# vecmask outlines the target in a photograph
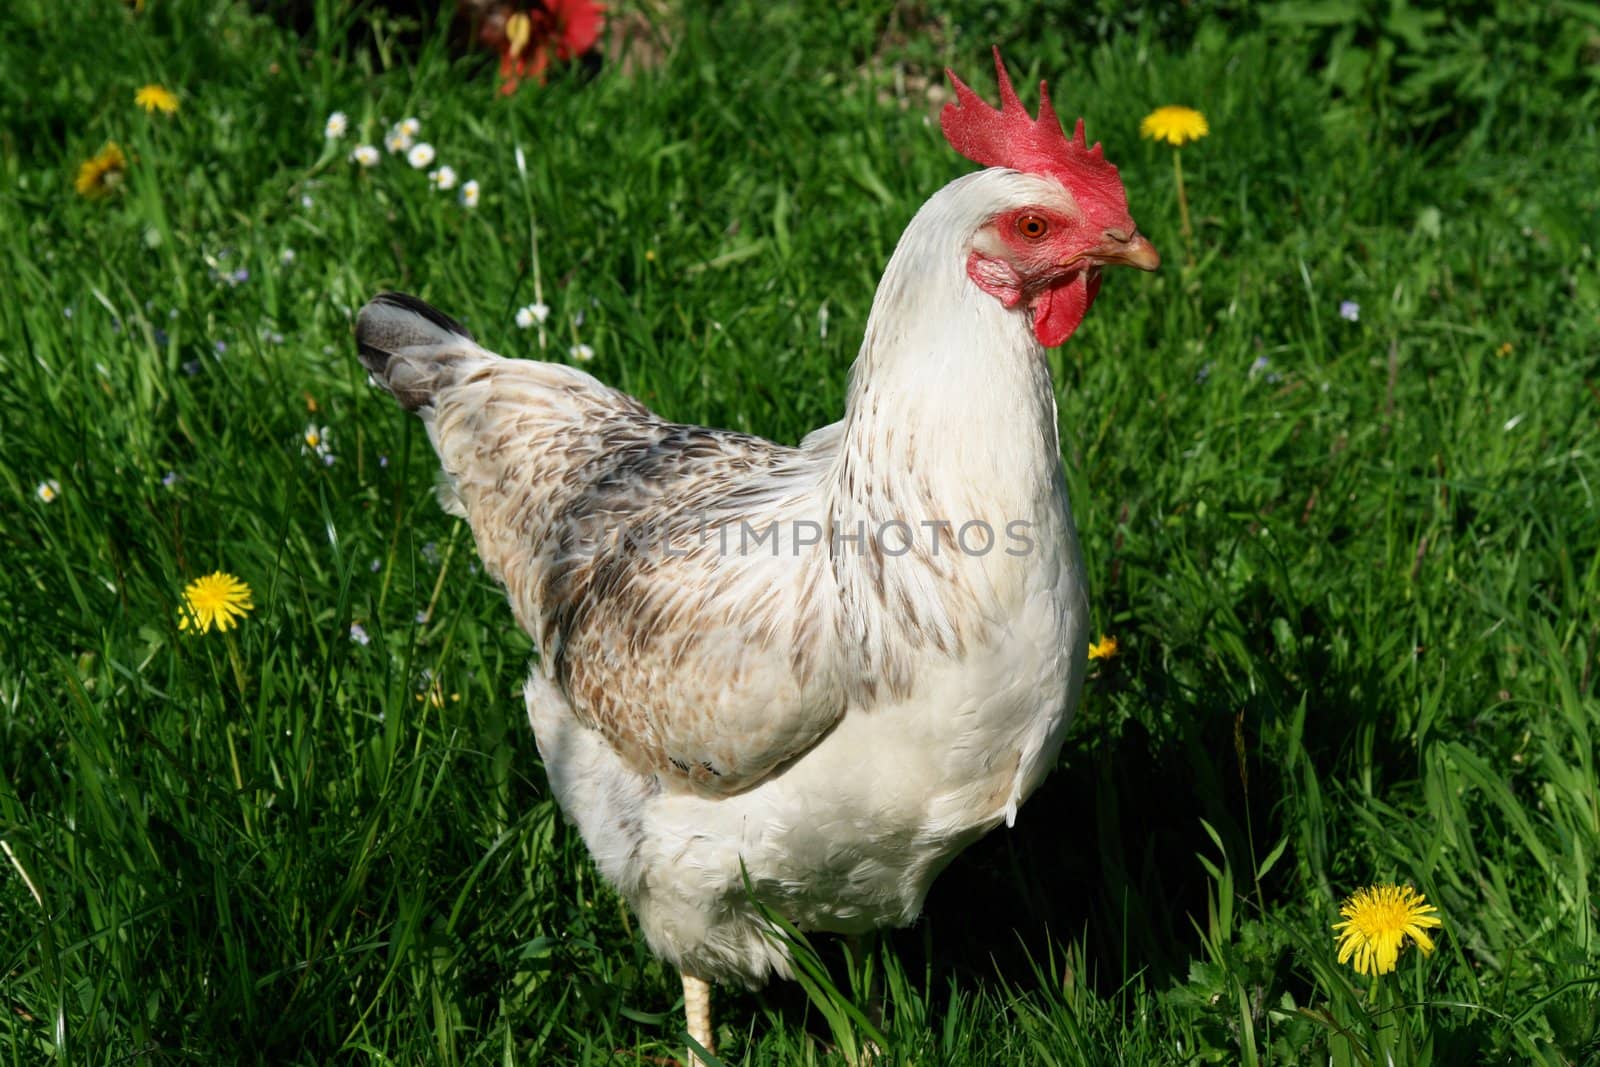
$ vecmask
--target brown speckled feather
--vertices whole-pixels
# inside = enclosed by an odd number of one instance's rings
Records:
[[[421,413],[485,565],[505,586],[519,622],[535,639],[545,671],[565,693],[578,720],[599,730],[632,766],[703,791],[723,794],[746,788],[815,742],[839,717],[845,704],[827,545],[796,543],[795,522],[816,515],[819,474],[833,458],[826,432],[793,449],[754,436],[666,422],[624,394],[569,366],[499,358],[477,346],[454,324],[380,297],[363,314],[359,332],[364,361],[377,378]]]

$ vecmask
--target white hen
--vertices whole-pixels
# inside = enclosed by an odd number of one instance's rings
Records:
[[[1014,813],[1054,764],[1085,670],[1088,606],[1080,555],[1062,477],[1054,395],[1044,353],[1078,327],[1110,262],[1153,270],[1160,260],[1130,219],[1118,174],[1082,136],[1066,138],[1045,96],[1037,122],[1019,104],[996,52],[1004,108],[994,111],[961,83],[942,123],[952,146],[988,168],[953,181],[924,204],[906,230],[882,278],[850,382],[844,419],[788,448],[747,434],[673,424],[573,367],[497,357],[448,317],[412,297],[383,293],[362,310],[357,331],[362,361],[380,384],[423,419],[448,480],[447,506],[470,521],[480,555],[540,652],[526,691],[527,709],[554,793],[606,876],[633,908],[651,948],[683,973],[690,1035],[710,1049],[709,981],[755,984],[791,966],[745,889],[803,929],[854,932],[913,921],[936,874],[965,846]]]

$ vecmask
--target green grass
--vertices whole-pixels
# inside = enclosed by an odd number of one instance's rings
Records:
[[[536,357],[540,334],[511,324],[537,291],[552,308],[544,355],[592,344],[592,370],[670,416],[793,440],[836,416],[878,273],[915,207],[968,166],[943,145],[922,85],[947,61],[992,94],[977,4],[934,19],[917,7],[735,6],[671,19],[664,62],[497,95],[481,59],[455,59],[442,38],[322,1],[302,37],[238,4],[14,1],[0,15],[0,399],[0,841],[0,1063],[639,1063],[682,1055],[678,991],[553,806],[518,696],[531,651],[460,529],[431,500],[433,460],[420,427],[367,385],[350,340],[353,310],[382,287],[413,290],[466,320],[492,348]],[[868,959],[884,990],[883,1063],[1600,1063],[1600,801],[1595,754],[1600,725],[1600,277],[1599,94],[1512,69],[1483,121],[1440,120],[1341,91],[1309,31],[1191,14],[1186,21],[1101,20],[1077,39],[1046,18],[1003,35],[1020,86],[1043,77],[1121,167],[1134,215],[1168,259],[1158,275],[1112,275],[1081,332],[1053,357],[1071,493],[1091,573],[1096,622],[1123,650],[1093,677],[1059,768],[1010,832],[991,834],[941,877],[919,926],[889,935]],[[719,1043],[726,1064],[838,1063],[868,1035],[865,980],[829,938],[815,938],[807,985],[718,995]],[[1374,985],[1335,961],[1331,927],[1344,894],[1380,879],[1416,885],[1444,918],[1440,948]],[[371,142],[407,114],[483,200],[469,211],[394,156],[363,173],[321,131],[336,108]],[[1168,101],[1202,107],[1214,132],[1183,151],[1197,233],[1194,266],[1184,267],[1169,150],[1136,139],[1139,117]],[[251,583],[256,611],[228,638],[178,632],[184,582],[220,567]],[[73,194],[75,167],[110,139],[133,159],[120,194],[93,202]],[[177,116],[145,116],[131,101],[146,81],[181,94]],[[330,428],[333,466],[301,449],[307,422]]]

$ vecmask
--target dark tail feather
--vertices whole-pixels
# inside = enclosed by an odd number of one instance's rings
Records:
[[[356,329],[359,359],[373,377],[393,394],[403,407],[411,411],[430,403],[434,391],[454,376],[445,372],[465,356],[481,357],[486,354],[475,344],[471,333],[454,319],[416,297],[396,292],[384,292],[375,297],[359,313]]]

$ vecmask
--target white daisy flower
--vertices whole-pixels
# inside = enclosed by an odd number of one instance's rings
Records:
[[[455,187],[457,183],[457,174],[449,165],[445,165],[429,172],[428,177],[431,184],[439,191],[447,191]]]
[[[368,144],[358,145],[350,154],[351,160],[365,168],[371,168],[377,166],[381,157],[376,147]]]
[[[303,434],[302,453],[307,454],[313,454],[324,458],[325,463],[331,454],[331,442],[329,436],[329,429],[325,426],[319,427],[315,424],[309,424]]]
[[[460,203],[467,208],[477,208],[480,197],[480,186],[476,180],[469,180],[461,186],[459,197]]]
[[[421,123],[416,117],[409,117],[404,119],[396,125],[396,128],[405,135],[409,137],[414,138],[420,134],[421,128]]]
[[[415,144],[415,135],[409,132],[401,125],[397,125],[390,128],[385,138],[385,146],[391,154],[406,152]]]
[[[518,309],[515,314],[515,322],[518,327],[522,329],[530,329],[536,322],[531,306],[525,306]]]
[[[594,350],[590,345],[581,343],[572,346],[569,351],[572,359],[581,362],[587,362],[593,359],[595,354]]]
[[[420,142],[410,149],[407,155],[408,162],[415,169],[421,169],[430,165],[435,159],[435,150],[432,145],[426,142]]]
[[[548,305],[542,302],[538,302],[528,305],[527,309],[538,324],[543,324],[548,318],[550,313],[550,309]]]
[[[334,140],[343,138],[348,131],[349,126],[348,119],[345,113],[341,111],[334,111],[327,118],[324,131],[325,139]]]
[[[57,480],[51,479],[41,482],[36,488],[36,494],[43,503],[53,503],[60,494],[60,484]]]

